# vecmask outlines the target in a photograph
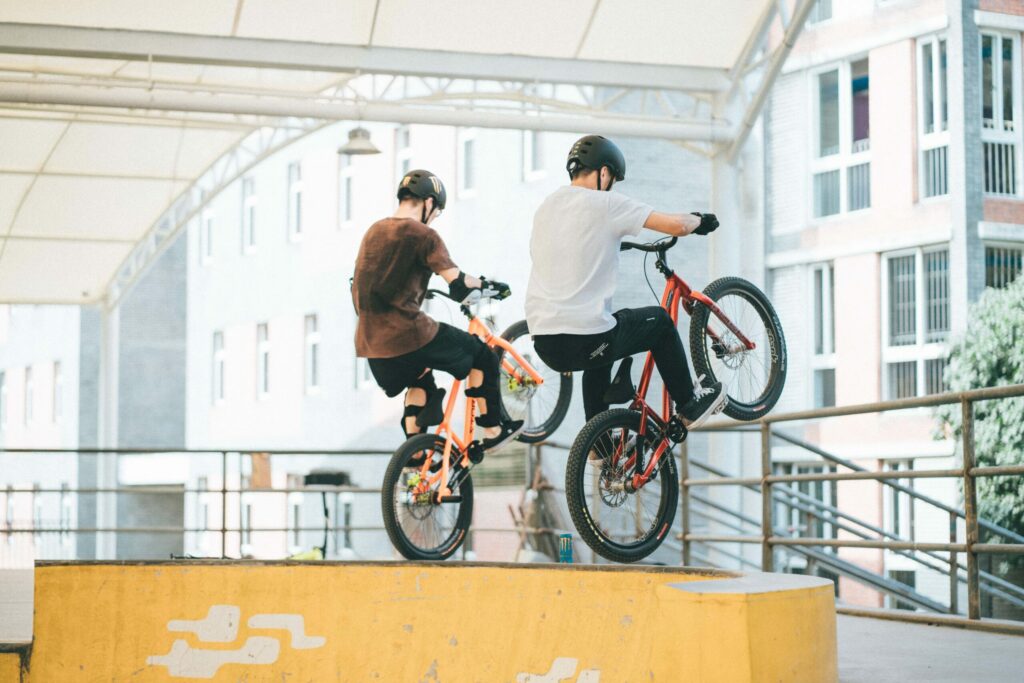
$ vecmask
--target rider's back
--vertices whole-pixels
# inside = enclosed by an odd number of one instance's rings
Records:
[[[616,325],[611,310],[611,300],[617,286],[618,246],[623,237],[637,235],[651,212],[651,207],[615,191],[603,192],[569,185],[559,188],[544,201],[536,212],[530,244],[532,266],[525,305],[529,329],[535,335],[572,334],[597,334],[611,329]]]

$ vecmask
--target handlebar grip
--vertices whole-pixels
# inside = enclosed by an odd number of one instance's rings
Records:
[[[660,242],[648,244],[642,244],[630,242],[622,242],[620,245],[620,251],[626,251],[632,249],[654,253],[668,250],[676,244],[678,240],[678,236],[674,236],[666,242]]]

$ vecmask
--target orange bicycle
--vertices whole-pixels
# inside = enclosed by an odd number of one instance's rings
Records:
[[[678,501],[679,485],[672,445],[686,439],[687,431],[680,418],[672,413],[670,396],[663,389],[660,413],[645,400],[655,367],[652,355],[648,352],[638,388],[634,390],[629,370],[631,358],[624,359],[612,383],[620,395],[609,403],[629,403],[629,409],[613,408],[592,417],[573,442],[567,462],[565,485],[570,514],[581,537],[598,554],[612,561],[633,562],[647,557],[660,546],[672,525]],[[709,284],[702,292],[692,289],[669,267],[667,253],[678,239],[674,238],[649,244],[622,243],[621,250],[633,249],[656,254],[656,268],[667,280],[660,304],[678,325],[680,308],[691,316],[689,331],[692,361],[697,374],[722,382],[728,398],[723,412],[739,421],[760,419],[775,405],[783,389],[787,372],[786,349],[781,324],[768,298],[754,284],[737,277],[724,277]]]
[[[442,421],[435,432],[415,435],[406,440],[395,452],[386,470],[382,487],[382,511],[386,530],[393,545],[408,560],[442,560],[451,556],[462,544],[472,519],[473,497],[471,469],[484,456],[474,438],[476,399],[467,396],[460,431],[453,421],[462,380],[455,380],[449,393]],[[508,419],[524,419],[525,427],[516,439],[529,443],[541,441],[555,431],[566,415],[572,394],[572,374],[552,371],[535,355],[525,320],[514,323],[499,337],[464,303],[459,308],[468,320],[468,331],[478,337],[498,354],[500,359],[500,410]],[[439,296],[450,299],[448,294],[439,290],[428,290],[427,299]],[[490,298],[497,300],[505,297],[498,295]]]

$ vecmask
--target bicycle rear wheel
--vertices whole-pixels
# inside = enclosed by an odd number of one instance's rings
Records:
[[[666,452],[660,460],[656,476],[639,490],[630,492],[623,485],[635,471],[621,463],[639,448],[646,463],[662,438],[653,433],[651,424],[644,438],[638,435],[641,417],[638,411],[623,409],[612,409],[597,415],[588,422],[572,444],[566,468],[566,492],[570,513],[577,531],[590,548],[606,559],[619,562],[636,562],[653,553],[661,544],[671,528],[678,503],[678,476],[674,455]],[[616,452],[623,455],[617,464],[611,465],[611,456]],[[590,457],[591,452],[604,459],[604,463],[595,463]]]
[[[768,298],[753,284],[740,278],[726,277],[713,282],[702,292],[715,302],[722,313],[756,346],[748,350],[724,323],[722,316],[700,303],[695,305],[690,325],[690,343],[693,362],[696,373],[724,383],[728,397],[724,412],[735,419],[749,421],[761,418],[773,408],[782,393],[786,378],[787,360],[785,341],[780,321]]]
[[[525,425],[517,440],[526,443],[536,443],[542,441],[555,432],[565,418],[572,396],[572,372],[560,373],[548,367],[535,352],[526,321],[522,320],[510,326],[501,336],[512,344],[516,351],[540,374],[544,381],[538,385],[520,368],[514,358],[503,349],[498,347],[500,363],[506,361],[515,369],[519,369],[519,378],[514,376],[504,365],[500,370],[500,390],[502,415],[507,419],[524,420]]]
[[[410,438],[395,452],[386,470],[382,486],[382,513],[386,531],[394,547],[406,558],[412,560],[444,560],[451,556],[464,541],[472,519],[473,499],[473,485],[468,473],[452,491],[453,502],[436,502],[437,485],[418,495],[412,494],[418,483],[424,457],[438,463],[443,456],[445,438],[435,434],[420,434]],[[450,463],[454,464],[462,458],[461,452],[453,444]]]

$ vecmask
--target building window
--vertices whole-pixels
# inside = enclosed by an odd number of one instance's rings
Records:
[[[213,258],[213,240],[214,216],[212,210],[206,209],[200,214],[200,263],[206,265],[212,262]]]
[[[836,538],[837,530],[835,526],[825,521],[825,516],[819,506],[824,505],[836,506],[837,502],[835,483],[828,481],[800,481],[778,486],[778,496],[776,504],[775,518],[785,529],[788,536],[796,537],[830,539]],[[835,472],[835,467],[814,463],[775,463],[773,468],[776,475],[822,474]],[[833,548],[825,552],[834,552]]]
[[[411,132],[408,125],[404,125],[397,128],[395,134],[395,170],[396,176],[395,185],[397,186],[401,180],[412,168],[413,150],[411,144]]]
[[[252,544],[253,515],[252,503],[245,503],[242,507],[242,515],[240,535],[241,544],[245,546]]]
[[[267,323],[260,323],[257,327],[257,393],[259,397],[265,397],[269,395],[270,346]]]
[[[869,62],[866,58],[843,64],[815,75],[815,157],[812,161],[813,213],[818,218],[869,208],[871,204],[870,129],[869,125],[870,97]]]
[[[70,485],[66,482],[62,482],[60,486],[60,517],[59,526],[61,534],[60,536],[63,543],[68,544],[71,538],[70,532],[72,520],[72,498],[70,490]]]
[[[832,264],[822,264],[812,268],[813,348],[812,366],[814,371],[814,408],[835,406],[835,349],[834,342],[835,332],[834,273]]]
[[[300,238],[302,233],[302,200],[303,186],[300,162],[293,162],[288,165],[288,209],[287,222],[289,238],[294,241]]]
[[[340,518],[341,524],[341,536],[337,543],[337,548],[351,550],[353,547],[352,535],[353,501],[353,494],[350,492],[344,492],[339,495],[341,510]]]
[[[476,140],[476,132],[472,129],[459,132],[458,149],[459,187],[461,196],[472,196],[477,187]]]
[[[916,590],[916,570],[890,570],[888,573],[890,579],[903,585],[912,590]],[[899,609],[904,610],[917,611],[917,606],[892,595],[886,595],[886,607],[890,609]]]
[[[524,180],[534,180],[544,176],[543,155],[543,134],[539,131],[523,131],[523,176]]]
[[[1002,288],[1008,286],[1024,269],[1024,247],[1016,246],[985,245],[985,267],[986,287]]]
[[[345,155],[339,155],[338,213],[339,221],[339,228],[349,225],[353,222],[354,180],[354,168],[351,159]]]
[[[256,193],[254,177],[245,177],[242,182],[242,251],[246,254],[254,252],[257,244],[256,231],[256,216],[258,200]]]
[[[6,372],[0,371],[0,430],[5,430],[7,427],[8,405],[8,394],[6,376]]]
[[[24,376],[25,380],[24,387],[24,421],[26,425],[31,423],[33,419],[34,407],[34,387],[31,367],[26,367]]]
[[[947,59],[946,40],[931,36],[918,40],[918,122],[920,195],[925,198],[948,195],[948,146]]]
[[[984,167],[984,189],[986,193],[997,195],[1016,195],[1021,193],[1019,177],[1022,126],[1018,125],[1020,106],[1020,86],[1016,83],[1020,70],[1019,37],[985,32],[982,36],[982,136]]]
[[[213,401],[215,404],[223,402],[225,398],[225,353],[223,333],[217,330],[213,335],[213,348],[212,389]]]
[[[942,391],[944,386],[942,376],[950,327],[949,263],[947,248],[941,247],[892,254],[885,257],[883,299],[887,305],[883,317],[883,394],[886,399],[906,398]]]
[[[319,377],[320,371],[320,360],[319,355],[320,338],[317,314],[305,315],[305,384],[307,391],[316,390],[320,385]]]
[[[53,365],[53,384],[52,407],[52,420],[54,423],[59,422],[62,416],[63,405],[63,375],[61,361],[55,361]]]
[[[357,389],[370,385],[373,381],[373,376],[367,359],[357,357],[355,367],[355,378],[354,387]]]
[[[807,18],[807,24],[815,24],[832,19],[832,0],[816,0]]]

